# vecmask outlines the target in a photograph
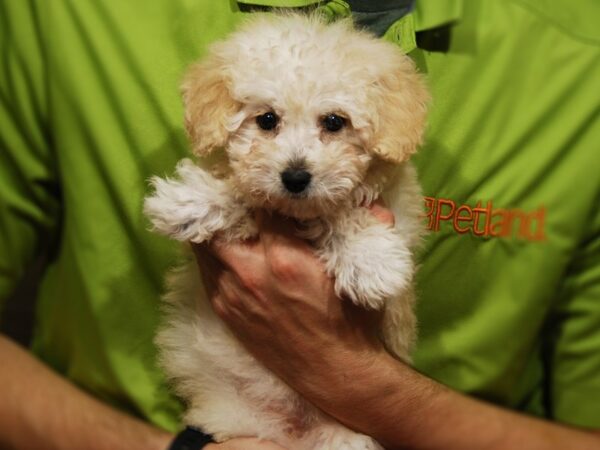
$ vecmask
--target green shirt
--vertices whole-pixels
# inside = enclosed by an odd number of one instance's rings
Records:
[[[400,39],[427,77],[433,97],[426,143],[416,158],[425,195],[424,219],[431,229],[420,256],[419,299],[420,340],[415,357],[416,369],[454,388],[495,403],[575,425],[600,427],[600,106],[600,5],[590,1],[490,0],[474,2],[419,0],[415,11],[392,26],[385,38]],[[226,35],[243,15],[231,1],[169,0],[152,1],[31,1],[0,2],[0,300],[8,296],[28,265],[44,247],[52,254],[39,294],[33,349],[46,363],[94,395],[165,428],[177,430],[181,406],[168,389],[156,364],[152,340],[158,320],[163,274],[176,260],[177,244],[151,233],[140,209],[150,175],[171,173],[176,162],[189,152],[183,129],[179,84],[186,67],[202,55],[210,43]],[[422,51],[409,44],[415,30],[437,27],[451,22],[451,43],[448,53]]]

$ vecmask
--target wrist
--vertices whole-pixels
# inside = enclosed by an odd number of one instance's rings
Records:
[[[388,354],[385,350],[377,351],[369,349],[365,351],[354,351],[350,354],[345,355],[341,355],[337,363],[340,367],[338,378],[335,382],[340,391],[340,400],[345,401],[356,399],[366,400],[376,398],[390,393],[390,388],[395,385],[394,381],[397,375],[398,365],[403,364]]]
[[[386,389],[381,386],[381,382],[386,380],[381,374],[390,372],[390,367],[399,363],[382,348],[352,348],[345,346],[326,352],[319,353],[323,356],[318,364],[314,364],[306,370],[297,370],[296,380],[290,380],[290,384],[305,396],[321,407],[343,405],[349,401],[353,401],[353,396],[348,393],[352,392],[362,398],[368,397],[373,398]]]
[[[399,428],[406,430],[413,430],[421,425],[440,401],[447,389],[423,376],[385,351],[372,354],[370,358],[366,356],[363,361],[353,358],[349,360],[345,378],[341,378],[330,389],[330,395],[326,395],[319,399],[312,399],[314,404],[350,428],[374,437],[387,448],[395,441],[393,437]]]

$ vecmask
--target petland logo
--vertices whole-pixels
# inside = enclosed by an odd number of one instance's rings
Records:
[[[427,229],[438,233],[442,227],[451,227],[456,233],[461,234],[471,233],[473,235],[483,237],[517,238],[532,241],[541,241],[545,240],[544,228],[545,224],[546,209],[541,207],[534,211],[528,212],[518,209],[495,208],[492,201],[488,201],[484,207],[480,201],[475,206],[465,205],[458,205],[455,201],[448,199],[424,197],[426,210],[425,216],[428,220]]]

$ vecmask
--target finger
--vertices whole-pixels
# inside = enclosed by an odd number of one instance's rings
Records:
[[[239,290],[238,286],[239,284],[232,273],[224,269],[219,275],[216,283],[216,287],[213,293],[209,296],[209,300],[215,313],[226,323],[230,325],[240,321],[240,310],[245,309],[239,306],[243,303],[244,293]]]
[[[216,315],[222,319],[227,316],[227,310],[226,303],[220,294],[215,294],[210,297],[210,301],[213,309]]]
[[[257,241],[231,241],[227,242],[217,238],[210,241],[208,248],[211,254],[225,267],[237,273],[244,270],[250,270],[260,264],[262,256],[262,249]]]
[[[193,252],[198,265],[201,270],[205,270],[208,272],[216,266],[221,265],[218,260],[212,253],[209,248],[207,244],[203,243],[203,244],[190,243]]]
[[[395,218],[393,212],[385,206],[385,204],[381,198],[379,198],[368,207],[369,210],[373,216],[382,223],[387,225],[394,226],[395,224]]]
[[[248,295],[236,275],[228,271],[224,271],[219,275],[218,287],[221,300],[226,308],[232,312],[241,309],[247,312],[248,308],[252,302],[244,301],[247,299]],[[245,308],[243,305],[244,303],[249,303]]]
[[[211,245],[207,244],[192,244],[192,248],[194,252],[204,282],[207,289],[210,294],[215,294],[216,289],[222,292],[224,280],[227,286],[236,285],[242,285],[235,271],[244,267],[244,263],[239,254],[246,250],[231,248],[237,244],[228,245],[220,244]],[[221,254],[224,259],[219,258]],[[216,248],[215,252],[211,248]],[[220,254],[215,254],[216,250]],[[231,263],[228,262],[231,257]]]
[[[214,257],[208,248],[205,244],[199,244],[191,243],[191,247],[195,257],[199,270],[201,276],[208,293],[212,294],[216,288],[216,284],[219,272],[223,270],[223,266],[218,259]]]

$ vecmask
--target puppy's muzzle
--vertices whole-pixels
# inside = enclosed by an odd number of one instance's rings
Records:
[[[291,193],[296,194],[303,192],[307,188],[310,183],[312,176],[309,172],[304,169],[291,168],[284,170],[281,174],[281,180],[287,191]]]

